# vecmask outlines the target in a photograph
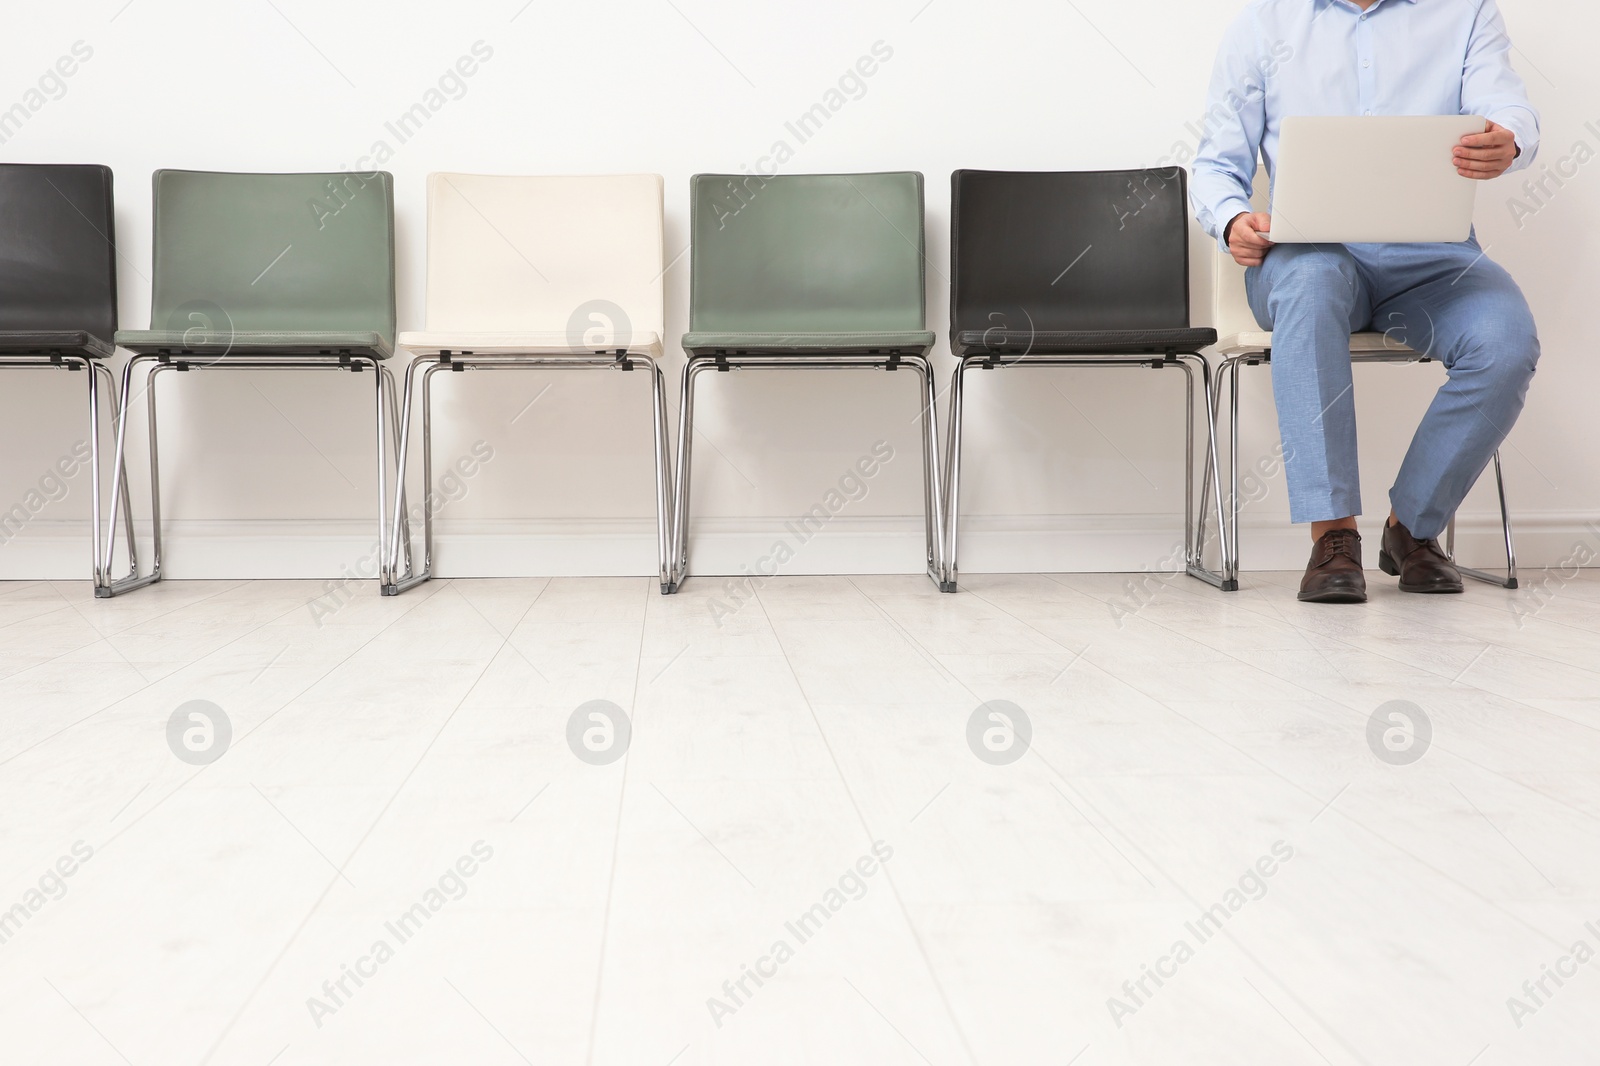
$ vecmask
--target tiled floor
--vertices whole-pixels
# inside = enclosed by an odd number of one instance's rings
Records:
[[[1520,595],[1476,584],[1462,598],[1403,597],[1374,572],[1374,601],[1361,608],[1298,605],[1291,575],[1254,575],[1231,597],[1184,578],[971,576],[962,595],[941,596],[921,577],[774,580],[740,606],[718,580],[694,579],[673,599],[641,580],[439,581],[386,601],[369,586],[328,616],[315,582],[169,583],[108,602],[66,582],[0,585],[0,976],[0,1062],[80,1066],[203,1064],[997,1064],[1581,1064],[1600,1055],[1600,766],[1600,573]]]

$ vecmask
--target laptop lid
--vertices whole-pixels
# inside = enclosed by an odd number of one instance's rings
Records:
[[[1276,243],[1459,242],[1470,236],[1477,181],[1457,174],[1451,152],[1464,135],[1484,132],[1487,120],[1478,116],[1290,116],[1283,121],[1273,182],[1271,239]]]

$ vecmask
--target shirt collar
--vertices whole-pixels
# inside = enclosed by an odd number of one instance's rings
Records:
[[[1338,0],[1312,0],[1314,6],[1321,8],[1332,6],[1338,2]],[[1378,0],[1378,2],[1368,9],[1369,12],[1376,10],[1386,3],[1397,2],[1399,0]],[[1415,4],[1419,0],[1402,0],[1405,2]]]

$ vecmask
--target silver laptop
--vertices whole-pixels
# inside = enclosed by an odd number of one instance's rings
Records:
[[[1460,242],[1469,238],[1477,181],[1458,175],[1453,164],[1452,151],[1463,136],[1485,131],[1486,119],[1475,116],[1290,116],[1283,121],[1273,182],[1271,239],[1276,243]]]

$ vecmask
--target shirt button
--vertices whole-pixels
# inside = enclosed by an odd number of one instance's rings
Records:
[[[1362,68],[1370,68],[1370,60],[1362,60]]]
[[[1367,116],[1371,116],[1373,114],[1372,110],[1368,109],[1363,111],[1363,115]]]

